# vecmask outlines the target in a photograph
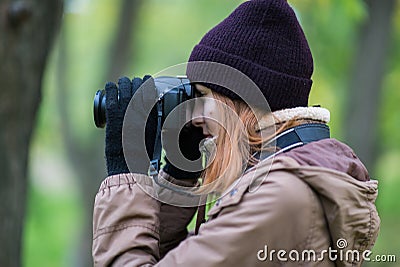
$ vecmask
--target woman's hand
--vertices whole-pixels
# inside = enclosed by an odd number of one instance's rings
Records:
[[[157,114],[155,106],[148,112],[146,112],[153,103],[156,96],[154,82],[150,75],[146,75],[143,79],[139,78],[135,78],[131,81],[128,77],[119,78],[117,87],[116,83],[108,82],[105,87],[106,95],[106,127],[105,150],[106,162],[108,175],[133,172],[147,174],[149,163],[148,158],[152,156],[154,148],[154,143],[157,126]],[[129,136],[125,137],[129,139],[129,151],[126,151],[133,160],[129,160],[129,169],[124,156],[124,149],[122,143],[122,132],[125,114],[129,103],[135,94],[134,103],[131,104],[132,108],[129,112],[133,112],[134,122],[128,121],[129,125]],[[145,83],[147,85],[137,90]],[[143,130],[146,124],[145,136]],[[147,149],[142,149],[144,146],[144,142]],[[147,156],[144,152],[147,151]]]
[[[165,149],[166,153],[164,171],[176,179],[195,179],[199,178],[202,170],[201,159],[201,154],[199,148],[200,143],[205,137],[202,132],[202,128],[196,127],[189,123],[188,125],[184,126],[180,132],[176,131],[170,131],[163,134],[167,135],[169,140],[175,140],[173,139],[179,136],[179,149],[183,156],[188,160],[194,161],[196,160],[197,164],[195,164],[194,168],[188,168],[189,170],[183,170],[178,166],[174,166],[169,159],[173,160],[180,156],[177,156],[178,150],[174,149]],[[166,140],[165,136],[163,139]]]

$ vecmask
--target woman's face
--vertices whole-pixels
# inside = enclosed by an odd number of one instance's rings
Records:
[[[217,136],[218,132],[218,121],[217,117],[218,113],[217,106],[217,101],[214,97],[212,91],[208,88],[202,85],[197,84],[195,85],[196,91],[196,95],[195,102],[192,114],[192,124],[197,127],[201,127],[203,130],[203,134],[207,137],[212,137]]]

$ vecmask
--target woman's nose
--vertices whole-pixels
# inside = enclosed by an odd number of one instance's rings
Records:
[[[202,127],[202,126],[204,123],[203,110],[202,106],[197,102],[199,101],[195,101],[195,104],[193,108],[191,120],[193,125],[196,127]]]

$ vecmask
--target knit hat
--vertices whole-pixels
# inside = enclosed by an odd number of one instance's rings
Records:
[[[285,0],[251,0],[240,5],[224,20],[208,32],[194,48],[190,56],[187,71],[188,78],[193,81],[204,79],[213,71],[200,66],[196,67],[195,61],[204,61],[220,63],[231,67],[245,74],[257,85],[268,102],[272,111],[288,108],[308,105],[308,98],[312,83],[311,76],[313,72],[313,59],[306,38],[293,10]],[[206,83],[207,87],[232,99],[239,99],[238,95],[229,89],[216,84]],[[238,88],[239,95],[251,98],[254,91],[247,88]],[[190,62],[195,63],[190,66]]]

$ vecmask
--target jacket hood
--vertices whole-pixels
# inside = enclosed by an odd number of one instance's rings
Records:
[[[288,156],[296,160],[301,166],[314,166],[323,167],[345,173],[360,181],[369,181],[370,177],[366,168],[350,147],[343,143],[342,143],[335,139],[324,139],[319,141],[310,143],[306,145],[291,150],[281,155]]]
[[[378,182],[375,180],[370,180],[367,170],[351,149],[346,145],[334,139],[324,139],[324,140],[313,142],[280,155],[275,158],[271,168],[271,172],[284,168],[286,170],[293,172],[308,185],[313,189],[322,205],[326,220],[332,240],[332,245],[334,249],[347,249],[363,251],[367,249],[371,249],[377,237],[379,230],[380,220],[375,206],[375,202],[378,191]],[[340,240],[345,240],[345,247],[343,247],[343,243],[338,246]]]

